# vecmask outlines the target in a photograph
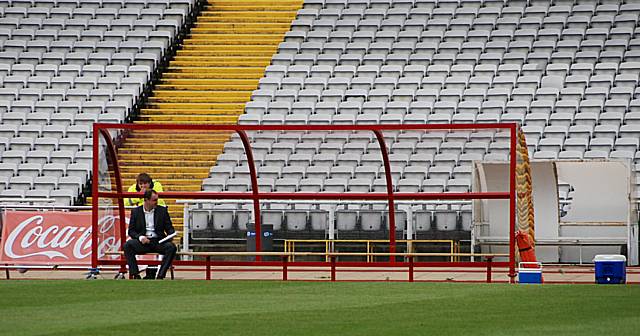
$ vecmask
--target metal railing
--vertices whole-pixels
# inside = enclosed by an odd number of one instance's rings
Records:
[[[206,280],[211,280],[214,266],[253,266],[250,270],[236,269],[237,272],[252,271],[255,266],[266,268],[275,267],[281,267],[283,281],[289,280],[289,267],[305,266],[305,269],[296,268],[294,272],[317,272],[328,267],[330,274],[330,281],[336,282],[339,268],[344,267],[366,267],[373,266],[381,269],[388,270],[406,267],[408,276],[407,282],[415,282],[415,267],[446,267],[451,263],[437,263],[415,262],[416,257],[484,257],[486,262],[466,262],[460,263],[460,267],[486,268],[486,282],[490,284],[493,280],[492,273],[494,267],[509,267],[509,262],[493,262],[495,257],[508,257],[509,254],[456,253],[421,253],[369,252],[246,252],[179,252],[178,255],[183,256],[196,257],[205,260],[173,261],[175,266],[197,266],[204,267]],[[371,265],[364,265],[360,263],[338,262],[338,257],[362,257],[383,256],[392,258],[399,257],[405,258],[406,262],[376,262]],[[262,256],[279,257],[280,261],[264,261],[260,263],[251,262],[211,260],[215,257],[231,257],[251,257]],[[289,262],[291,258],[296,256],[323,256],[328,258],[329,262]],[[121,273],[125,270],[124,266],[125,260],[121,257],[120,260],[113,260],[103,261],[107,265],[120,265]],[[138,264],[159,265],[161,261],[141,260]],[[106,254],[123,256],[123,252],[114,252]],[[464,270],[455,270],[464,274]]]
[[[364,244],[366,251],[366,263],[374,262],[375,252],[372,251],[377,243],[388,243],[388,240],[373,239],[371,240],[339,240],[289,239],[284,239],[284,253],[292,253],[289,261],[295,261],[296,251],[296,243],[305,244],[309,244],[320,243],[324,244],[325,250],[325,261],[329,261],[329,256],[336,251],[336,245],[341,244]],[[397,243],[406,244],[407,253],[414,253],[415,244],[428,243],[436,244],[440,243],[449,244],[450,262],[456,261],[454,254],[458,252],[458,244],[453,240],[397,240]]]

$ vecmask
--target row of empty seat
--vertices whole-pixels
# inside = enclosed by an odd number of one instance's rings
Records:
[[[17,40],[7,40],[0,42],[0,46],[3,51],[12,52],[21,52],[34,51],[46,53],[47,52],[56,52],[59,54],[50,54],[46,56],[52,60],[57,55],[65,58],[67,53],[74,52],[111,52],[109,53],[120,52],[136,53],[143,52],[151,52],[161,54],[163,50],[164,44],[162,41],[142,41],[138,40],[126,41],[103,41],[99,42],[93,41],[59,41],[35,40],[31,41]],[[60,64],[66,63],[64,58],[59,61]]]
[[[51,136],[46,136],[37,138],[24,135],[10,138],[0,137],[0,143],[4,148],[5,151],[10,150],[36,150],[36,149],[47,152],[58,150],[72,150],[76,152],[82,149],[91,150],[92,139],[87,134],[88,128],[74,127],[67,129],[62,129],[65,133],[52,132]]]
[[[37,65],[46,62],[57,64],[61,64],[65,63],[70,64],[85,65],[89,64],[96,65],[127,65],[147,65],[153,68],[161,61],[161,56],[157,54],[147,52],[131,53],[112,53],[106,52],[102,53],[74,52],[65,54],[63,53],[22,52],[0,52],[0,62],[7,64],[30,64]]]
[[[18,101],[11,105],[11,109],[17,112],[7,112],[0,119],[4,123],[0,129],[0,135],[9,137],[27,133],[41,137],[51,136],[59,138],[77,132],[76,128],[83,128],[82,124],[90,126],[94,122],[109,120],[116,123],[124,121],[127,114],[131,107],[131,103],[124,101],[111,101],[107,102],[95,101],[77,101],[72,100],[63,102],[50,101],[32,102]],[[75,112],[82,109],[83,113]],[[74,102],[75,106],[71,106]]]
[[[317,60],[318,65],[308,64],[281,64],[289,66],[272,66],[267,69],[268,77],[275,77],[280,78],[289,77],[289,81],[297,82],[295,78],[318,77],[328,79],[332,77],[353,79],[356,72],[360,77],[374,79],[379,76],[397,79],[401,77],[437,77],[441,78],[454,77],[463,77],[468,78],[473,76],[493,78],[497,76],[510,76],[515,83],[519,82],[517,76],[533,76],[531,77],[523,77],[520,82],[525,83],[546,84],[552,88],[559,88],[559,78],[541,78],[543,74],[550,76],[560,76],[565,77],[569,75],[586,76],[585,84],[589,83],[589,76],[596,75],[607,75],[611,76],[620,75],[639,75],[640,63],[629,62],[615,63],[603,63],[593,64],[577,62],[573,64],[550,64],[545,67],[537,64],[502,64],[498,65],[490,64],[480,64],[476,65],[466,64],[399,65],[395,64],[377,66],[373,65],[368,65],[357,66],[349,64],[336,65],[332,64],[321,64],[322,60],[318,60],[311,57],[309,61]],[[281,61],[273,59],[274,64]],[[623,76],[617,78],[623,80]]]
[[[351,179],[343,178],[306,178],[302,179],[292,178],[283,178],[277,179],[260,177],[258,181],[260,190],[264,192],[329,192],[333,193],[354,192],[358,193],[377,192],[383,193],[387,191],[385,178],[372,179],[368,178],[355,178]],[[468,192],[471,172],[464,172],[465,177],[457,179],[415,178],[392,179],[394,184],[394,191],[399,192]],[[249,191],[250,180],[246,178],[233,178],[229,179],[219,178],[211,178],[202,182],[206,191],[231,191],[244,192]],[[413,166],[414,171],[411,175],[426,176],[425,169],[420,170],[418,166]],[[429,174],[433,176],[440,174],[451,175],[444,169],[439,169],[440,173],[435,173],[435,169]],[[315,173],[316,176],[331,175],[328,171],[324,173]],[[306,176],[313,175],[308,170]],[[410,172],[404,175],[409,176]]]
[[[75,199],[82,195],[85,183],[89,176],[91,167],[91,153],[87,153],[82,161],[78,158],[77,163],[69,163],[68,154],[60,156],[60,161],[53,161],[49,163],[36,162],[26,163],[16,163],[9,157],[2,157],[2,163],[0,163],[0,197],[9,197],[51,198],[56,200],[56,203],[67,205]],[[56,155],[55,151],[51,155]]]
[[[57,7],[47,7],[38,2],[38,7],[0,7],[0,14],[4,18],[10,18],[36,20],[41,19],[46,26],[50,21],[52,25],[58,25],[56,20],[77,19],[112,19],[116,18],[127,19],[157,19],[170,18],[179,20],[183,20],[186,14],[184,8],[165,8],[165,6],[155,7],[131,6],[136,3],[128,2],[129,6],[117,8],[109,7],[100,7],[96,8],[87,6],[81,7],[66,7],[59,3]]]
[[[140,30],[145,31],[164,30],[168,30],[172,32],[179,27],[179,21],[171,19],[162,20],[160,19],[89,19],[85,18],[63,19],[55,19],[27,18],[22,19],[14,18],[0,18],[0,29],[10,29],[12,37],[25,37],[30,35],[47,36],[43,30],[47,30],[46,33],[50,34],[52,40],[55,40],[58,34],[57,32],[63,30],[90,30],[98,32]]]
[[[433,13],[444,15],[455,13],[456,14],[472,11],[494,13],[499,16],[513,13],[534,12],[546,9],[546,12],[578,12],[585,13],[608,12],[614,9],[619,10],[637,12],[639,7],[630,2],[607,1],[603,3],[596,1],[557,0],[552,2],[546,1],[516,1],[494,0],[305,0],[305,9],[384,9],[395,8],[407,11],[416,10],[428,10]]]
[[[586,108],[585,112],[638,112],[638,100],[623,99],[632,95],[632,90],[619,91],[619,99],[607,99],[609,89],[599,89],[583,91],[569,90],[538,90],[534,88],[496,89],[487,90],[482,88],[470,89],[459,88],[438,90],[433,88],[416,90],[410,89],[353,89],[332,88],[323,90],[312,89],[294,90],[258,90],[253,94],[254,102],[247,107],[254,107],[265,109],[264,103],[276,102],[286,109],[292,108],[294,103],[330,103],[323,107],[328,108],[333,105],[333,112],[337,109],[340,103],[345,102],[356,108],[368,102],[370,108],[380,107],[384,108],[387,103],[394,102],[399,107],[403,106],[402,102],[421,102],[426,109],[440,106],[456,110],[458,106],[469,109],[473,112],[479,113],[483,103],[487,102],[487,107],[502,108],[503,113],[508,108],[524,109],[524,112],[544,112],[561,111],[574,112],[579,109]],[[568,98],[556,102],[554,99],[535,99],[537,94],[544,95],[575,95],[579,97],[584,94],[585,99],[572,100]],[[283,114],[281,109],[274,112],[276,114]],[[394,85],[392,81],[385,81],[386,84]],[[347,86],[349,81],[342,81],[343,85]],[[333,83],[340,85],[339,80]],[[277,104],[269,104],[275,108]]]
[[[298,12],[298,18],[363,18],[401,18],[413,15],[420,15],[426,18],[499,18],[510,19],[524,16],[528,17],[537,16],[544,17],[550,15],[563,15],[572,14],[584,16],[630,14],[640,14],[640,8],[639,4],[614,2],[598,4],[594,1],[585,1],[577,5],[572,1],[566,1],[563,5],[557,1],[550,2],[540,1],[527,7],[525,2],[511,1],[507,2],[503,1],[469,1],[461,7],[454,1],[448,3],[435,1],[395,1],[384,4],[379,2],[361,3],[350,2],[336,3],[314,3],[308,0],[306,7]],[[448,8],[447,5],[456,5],[455,8]]]
[[[29,8],[37,7],[54,9],[55,8],[64,8],[70,10],[76,8],[90,8],[94,9],[103,8],[112,8],[116,9],[125,8],[157,8],[161,9],[172,8],[182,8],[186,10],[192,9],[196,2],[192,0],[6,0],[0,3],[0,7],[7,11],[7,8],[23,8],[27,9],[27,13],[33,13],[33,10],[29,11]],[[19,9],[14,11],[21,11]]]
[[[52,86],[54,83],[53,77],[65,77],[66,80],[73,81],[75,77],[87,76],[90,77],[107,77],[113,79],[122,79],[126,77],[138,77],[148,79],[152,70],[147,66],[103,65],[90,65],[68,64],[61,65],[48,63],[35,65],[31,64],[12,64],[2,63],[0,66],[0,75],[2,78],[12,76],[47,76],[52,78]],[[68,88],[68,86],[61,86]]]
[[[385,171],[379,165],[355,166],[344,165],[331,167],[322,165],[300,166],[289,166],[285,167],[267,164],[258,168],[259,180],[259,186],[265,186],[266,190],[295,191],[304,185],[300,180],[308,179],[321,190],[326,185],[339,183],[347,189],[347,185],[351,187],[357,186],[356,192],[369,191],[373,181],[374,188],[385,184]],[[419,188],[426,176],[444,181],[452,177],[467,184],[472,174],[470,167],[466,166],[454,167],[444,164],[429,165],[429,161],[425,164],[407,164],[403,162],[391,166],[391,173],[394,183],[402,178],[408,180],[418,180],[414,185]],[[204,181],[205,189],[231,190],[238,188],[243,191],[250,187],[249,178],[249,170],[247,166],[220,166],[212,169],[210,179]],[[324,179],[336,179],[331,183],[323,183]],[[411,187],[407,183],[402,187]]]
[[[284,206],[280,204],[274,204],[261,210],[263,224],[271,225],[278,239],[285,232],[287,237],[306,231],[323,233],[329,230],[329,225],[335,225],[334,229],[338,238],[350,236],[359,232],[363,233],[365,237],[372,238],[371,234],[379,233],[381,238],[388,236],[389,226],[388,213],[385,207],[380,205],[368,206],[349,205],[348,207],[338,206],[335,210],[335,223],[328,223],[328,207],[322,206],[317,208],[306,205]],[[413,216],[409,221],[406,210],[396,209],[396,233],[399,238],[406,238],[407,224],[411,224],[417,237],[425,233],[461,231],[469,232],[471,228],[471,210],[470,205],[449,204],[451,205],[430,205],[412,206],[412,212]],[[193,235],[197,238],[208,238],[224,236],[225,232],[245,231],[249,222],[251,211],[250,207],[241,207],[237,208],[226,205],[211,205],[193,211]]]
[[[75,149],[65,150],[63,149],[51,151],[43,150],[37,150],[19,149],[19,145],[25,144],[17,142],[11,146],[16,149],[8,150],[0,153],[3,163],[13,163],[17,164],[26,163],[34,163],[38,162],[43,163],[54,163],[59,162],[66,163],[77,162],[90,163],[92,156],[92,151],[88,150],[81,150]],[[26,146],[31,145],[27,143]]]
[[[341,103],[337,109],[339,114],[321,114],[326,111],[336,111],[335,103],[307,104],[251,104],[251,109],[258,110],[267,110],[272,113],[262,115],[258,113],[245,115],[241,118],[241,122],[246,123],[280,124],[284,123],[293,124],[346,124],[405,123],[410,124],[430,122],[435,123],[444,123],[455,122],[459,123],[508,122],[517,122],[526,126],[550,127],[550,129],[561,126],[583,132],[580,128],[588,128],[590,134],[596,131],[595,127],[602,129],[613,126],[618,127],[624,133],[629,132],[638,122],[638,109],[632,106],[633,112],[626,113],[615,111],[615,108],[606,109],[612,112],[602,112],[598,107],[583,105],[584,112],[575,113],[577,106],[560,108],[553,112],[546,110],[541,106],[536,104],[532,107],[526,104],[508,104],[510,112],[502,113],[505,108],[505,104],[480,104],[476,103],[444,104],[430,104],[423,102],[397,104],[393,103],[383,104],[378,102],[367,104],[359,104]],[[386,109],[395,111],[388,114],[379,114]],[[411,114],[406,111],[416,111]],[[617,127],[614,133],[618,133]]]

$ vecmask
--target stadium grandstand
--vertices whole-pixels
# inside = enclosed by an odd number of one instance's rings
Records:
[[[6,202],[43,198],[69,207],[87,204],[91,188],[93,122],[148,124],[338,125],[518,123],[524,132],[531,160],[624,160],[633,170],[631,199],[639,199],[640,181],[640,29],[640,4],[636,1],[576,0],[178,0],[0,0],[0,198]],[[386,192],[382,158],[375,135],[364,132],[287,133],[255,132],[250,135],[261,190],[279,192]],[[251,191],[251,181],[241,138],[230,133],[204,132],[169,133],[161,131],[136,130],[115,135],[124,186],[132,184],[138,172],[147,172],[164,185],[166,191]],[[507,162],[509,158],[509,132],[480,130],[472,132],[386,133],[395,192],[472,192],[475,162]],[[263,223],[273,225],[275,239],[384,239],[389,236],[388,209],[385,203],[322,204],[273,202],[264,209]],[[397,209],[396,238],[470,240],[473,223],[471,202],[429,202]],[[183,203],[166,199],[175,225],[182,233],[185,217],[191,221],[192,246],[243,241],[252,210],[251,203],[204,203],[185,216]],[[570,212],[573,187],[559,182],[560,215]]]

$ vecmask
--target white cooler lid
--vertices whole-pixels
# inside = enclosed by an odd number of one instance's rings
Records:
[[[596,255],[593,260],[594,262],[609,261],[621,261],[626,262],[626,257],[623,255]]]

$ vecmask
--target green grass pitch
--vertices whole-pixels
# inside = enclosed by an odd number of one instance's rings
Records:
[[[70,280],[20,280],[16,281],[0,281],[0,335],[278,335],[574,335],[638,335],[640,331],[640,286],[610,285],[531,285],[374,282],[226,281],[134,281],[98,280],[92,281]]]

